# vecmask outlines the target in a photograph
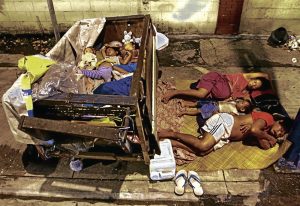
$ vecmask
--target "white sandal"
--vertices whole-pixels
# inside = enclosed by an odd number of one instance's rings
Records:
[[[200,196],[204,194],[203,189],[201,185],[201,181],[199,175],[194,171],[189,171],[188,174],[188,181],[189,185],[193,188],[193,193],[194,191],[195,196]]]
[[[185,191],[185,187],[187,183],[187,172],[185,170],[181,170],[177,172],[174,178],[174,181],[176,185],[174,189],[175,194],[178,195],[183,195]]]

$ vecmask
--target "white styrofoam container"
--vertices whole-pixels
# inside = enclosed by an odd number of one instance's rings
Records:
[[[162,141],[159,141],[159,145],[161,150],[161,154],[159,155],[154,155],[154,158],[150,160],[149,171],[150,169],[150,178],[153,180],[160,180],[171,179],[175,176],[176,168],[176,164],[172,148],[171,141],[168,139],[166,139]]]

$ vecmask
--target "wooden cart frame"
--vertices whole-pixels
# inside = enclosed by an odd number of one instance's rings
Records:
[[[137,65],[137,69],[133,76],[131,87],[130,96],[98,95],[61,94],[36,102],[35,105],[51,104],[64,105],[75,103],[94,103],[101,104],[120,105],[126,113],[135,112],[135,125],[140,140],[141,148],[141,154],[133,154],[117,155],[113,153],[89,152],[80,152],[76,154],[67,154],[62,152],[59,154],[53,154],[53,156],[72,156],[82,158],[118,160],[137,161],[143,161],[148,165],[151,158],[155,153],[160,153],[157,136],[156,125],[156,96],[157,74],[158,62],[156,57],[155,38],[155,32],[149,15],[136,15],[134,16],[112,17],[106,18],[106,23],[97,41],[102,42],[109,42],[114,40],[123,38],[123,30],[130,30],[135,34],[141,33],[142,39]],[[108,139],[111,141],[122,141],[123,136],[120,139],[120,128],[108,127],[103,127],[87,125],[83,127],[67,121],[60,121],[37,117],[27,117],[23,116],[20,121],[19,128],[24,131],[32,131],[53,132],[79,136],[82,138],[93,138]],[[130,124],[127,119],[124,126]]]

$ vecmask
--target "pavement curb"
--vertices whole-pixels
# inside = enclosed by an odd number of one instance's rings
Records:
[[[16,177],[0,176],[0,196],[28,197],[38,199],[44,198],[55,199],[66,199],[75,200],[73,199],[104,200],[133,201],[187,201],[191,202],[198,201],[202,198],[195,197],[191,188],[187,186],[186,193],[182,196],[176,196],[173,191],[174,189],[174,185],[173,181],[154,182],[144,181],[129,181],[107,180],[105,181],[97,179],[77,179],[55,178],[29,177]],[[245,196],[243,197],[257,196],[265,187],[258,182],[203,182],[203,187],[205,194],[203,197],[214,196],[223,199],[230,195]]]

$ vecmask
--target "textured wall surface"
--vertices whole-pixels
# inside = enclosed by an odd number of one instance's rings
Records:
[[[270,34],[268,33],[283,25],[287,30],[296,34],[300,34],[300,0],[245,0],[241,19],[240,30],[241,33]]]
[[[160,31],[172,33],[200,34],[211,34],[215,32],[217,18],[218,12],[219,0],[123,0],[53,0],[57,18],[60,28],[63,31],[70,27],[75,21],[80,19],[106,16],[118,16],[140,14],[150,14],[154,23]],[[300,34],[300,0],[244,0],[244,6],[241,19],[240,29],[240,33],[266,34],[280,26],[284,26],[290,31]],[[47,0],[0,0],[0,26],[1,32],[22,33],[43,32],[52,32],[51,22],[47,4]]]
[[[191,34],[202,33],[214,33],[217,17],[219,0],[201,0],[196,1],[192,0],[107,0],[53,0],[58,23],[62,31],[67,29],[76,21],[85,18],[116,16],[122,16],[138,14],[150,14],[154,23],[160,31],[175,33],[187,33]],[[2,32],[20,33],[43,32],[47,32],[52,31],[51,21],[48,9],[47,0],[0,0],[0,28]]]

